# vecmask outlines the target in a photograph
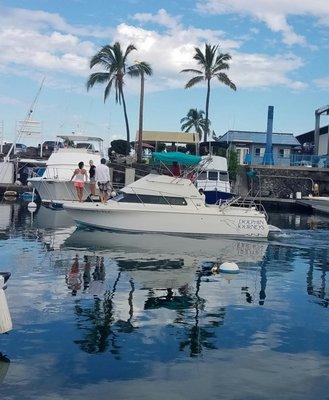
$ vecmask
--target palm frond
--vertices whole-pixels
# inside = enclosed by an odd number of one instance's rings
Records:
[[[226,63],[221,63],[217,65],[212,69],[212,74],[214,75],[220,71],[223,70],[228,70],[230,67],[230,65]]]
[[[137,50],[137,49],[134,44],[129,44],[127,47],[123,57],[123,61],[125,62],[130,52],[134,51],[132,50]]]
[[[105,89],[104,94],[104,102],[105,104],[106,100],[110,93],[112,86],[114,78],[113,76],[109,81]]]
[[[229,87],[233,90],[236,91],[236,86],[229,78],[225,73],[218,73],[220,74],[216,74],[217,79],[222,83]]]
[[[193,57],[197,62],[199,65],[204,66],[206,65],[206,61],[205,56],[201,49],[197,47],[195,47],[195,55]]]
[[[199,70],[195,69],[184,69],[179,72],[189,73],[193,73],[201,75],[203,74],[203,72]]]
[[[196,84],[204,80],[204,77],[202,76],[197,76],[192,78],[186,83],[185,88],[187,88],[185,89],[190,88]]]
[[[106,45],[97,53],[91,58],[90,63],[90,68],[92,68],[96,65],[100,64],[104,66],[106,68],[114,62],[115,62],[114,56],[113,54],[112,47],[108,45]]]
[[[87,81],[86,85],[88,90],[93,87],[96,83],[99,84],[106,82],[110,78],[110,74],[106,72],[98,72],[90,75]]]
[[[141,74],[149,75],[149,76],[153,74],[153,72],[152,68],[150,64],[146,62],[135,62],[137,63],[129,67],[127,72],[131,77],[135,77],[143,75]]]
[[[216,59],[215,63],[217,64],[225,62],[230,61],[232,57],[231,56],[230,54],[226,53],[218,53]]]
[[[185,132],[190,132],[188,131],[192,128],[193,124],[191,121],[190,122],[186,122],[186,123],[181,125],[181,130]]]

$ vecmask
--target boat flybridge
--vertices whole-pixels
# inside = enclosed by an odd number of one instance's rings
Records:
[[[103,139],[99,137],[95,137],[86,135],[74,134],[70,135],[62,135],[56,136],[59,140],[57,145],[47,162],[45,171],[41,177],[30,178],[29,182],[38,192],[42,202],[53,202],[72,201],[76,199],[76,190],[74,189],[73,182],[70,182],[71,177],[79,162],[83,161],[87,169],[91,159],[95,165],[100,164],[100,161],[103,156]],[[88,193],[90,193],[88,182],[85,187]]]
[[[217,235],[264,238],[268,236],[269,230],[265,210],[259,210],[253,202],[240,204],[237,198],[224,204],[206,205],[204,195],[200,193],[190,179],[165,175],[150,174],[124,187],[118,195],[104,204],[91,202],[87,203],[64,202],[63,206],[77,224],[112,230],[140,232],[154,232],[189,235]]]

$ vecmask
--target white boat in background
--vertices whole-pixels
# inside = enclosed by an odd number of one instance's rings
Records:
[[[202,171],[198,175],[196,182],[197,188],[203,190],[205,195],[207,204],[215,204],[222,201],[225,201],[232,198],[231,190],[230,186],[228,169],[227,165],[227,161],[225,157],[216,156],[212,156],[209,162],[202,164]],[[203,157],[203,161],[204,160],[209,157]]]
[[[87,170],[89,167],[89,161],[93,160],[94,164],[98,166],[103,155],[103,138],[76,134],[70,135],[61,135],[57,137],[64,142],[63,147],[57,146],[47,161],[46,168],[42,176],[29,179],[30,184],[37,190],[42,202],[49,202],[60,203],[63,201],[73,201],[77,199],[76,191],[73,184],[70,180],[74,171],[80,161],[83,161]],[[86,198],[90,193],[88,182],[85,186]]]
[[[237,198],[228,203],[219,205],[206,205],[204,197],[189,179],[160,175],[150,174],[122,188],[120,194],[105,204],[95,203],[84,203],[64,202],[63,206],[74,220],[78,224],[113,230],[141,232],[154,232],[193,235],[218,235],[248,237],[258,237],[267,238],[269,229],[266,218],[266,213],[257,209],[254,203],[240,203]]]

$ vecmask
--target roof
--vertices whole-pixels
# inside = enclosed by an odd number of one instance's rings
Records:
[[[161,142],[168,143],[172,142],[177,143],[196,143],[198,140],[198,134],[189,132],[178,132],[156,131],[143,131],[143,142]],[[136,138],[139,136],[137,131]]]
[[[178,152],[154,152],[152,155],[153,162],[161,162],[168,165],[172,165],[174,161],[178,163],[187,166],[193,165],[197,165],[201,160],[201,156],[189,155],[184,153]]]
[[[77,141],[95,141],[102,142],[103,140],[102,138],[98,137],[83,135],[77,135],[71,134],[73,135],[59,135],[56,137],[60,138],[64,140],[68,140],[76,142]]]
[[[230,130],[223,135],[219,140],[219,142],[240,142],[249,143],[266,144],[266,132],[242,131],[236,131]],[[272,137],[272,141],[273,145],[285,145],[296,146],[300,144],[296,138],[294,137],[292,133],[274,133],[273,131]]]
[[[314,129],[312,130],[307,132],[296,136],[300,143],[310,142],[314,142],[314,137],[315,131]],[[325,134],[329,132],[329,125],[325,125],[327,126],[320,127],[319,131],[319,135],[321,135]]]

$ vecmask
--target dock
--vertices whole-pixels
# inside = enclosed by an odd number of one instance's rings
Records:
[[[288,211],[313,212],[327,214],[329,215],[329,197],[323,200],[315,197],[311,198],[304,198],[300,199],[292,198],[294,199],[288,198],[284,199],[280,198],[268,197],[257,197],[256,199],[253,197],[247,197],[247,200],[255,200],[262,203],[267,211],[274,211],[281,210]]]
[[[32,188],[31,187],[26,185],[8,184],[0,184],[0,196],[2,197],[6,191],[12,191],[17,192],[18,196],[19,195],[25,192],[32,192]]]

